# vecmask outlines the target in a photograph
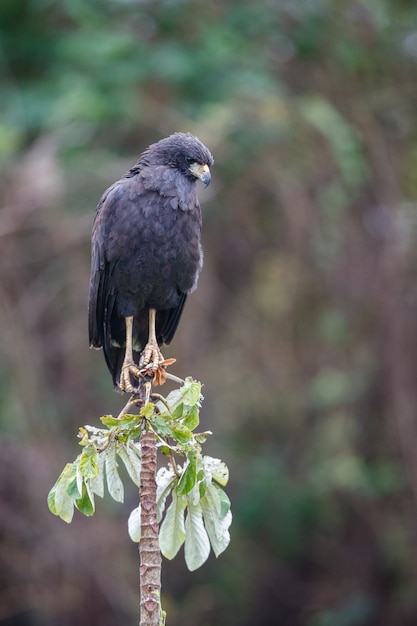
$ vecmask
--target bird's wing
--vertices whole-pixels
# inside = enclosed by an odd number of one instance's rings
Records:
[[[117,185],[116,183],[105,192],[98,205],[93,225],[91,257],[91,272],[89,290],[88,323],[90,347],[101,348],[105,342],[106,328],[110,319],[115,300],[115,294],[114,289],[109,288],[109,279],[114,268],[114,263],[109,263],[105,254],[104,244],[108,222],[108,209],[112,206],[114,191]]]
[[[156,330],[157,340],[159,345],[165,344],[168,345],[172,340],[180,320],[187,296],[187,293],[181,292],[179,303],[176,307],[171,309],[158,311],[156,322]]]

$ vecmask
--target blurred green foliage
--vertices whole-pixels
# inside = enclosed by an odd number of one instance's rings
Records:
[[[132,490],[123,513],[105,500],[92,521],[76,518],[69,530],[46,511],[45,497],[69,453],[77,426],[120,408],[100,353],[88,352],[86,322],[90,229],[96,203],[106,187],[121,176],[148,144],[176,130],[195,132],[211,149],[216,159],[211,187],[203,193],[205,265],[198,290],[190,299],[173,345],[165,353],[177,357],[178,376],[191,375],[205,382],[202,428],[213,430],[212,455],[224,459],[232,471],[229,492],[235,510],[229,549],[191,576],[176,562],[164,564],[164,600],[172,625],[411,626],[417,622],[415,543],[417,480],[417,253],[416,115],[417,107],[417,6],[409,0],[251,0],[202,3],[195,0],[2,0],[0,7],[0,185],[1,189],[0,344],[0,624],[4,626],[137,623],[137,556],[123,530],[138,497]]]

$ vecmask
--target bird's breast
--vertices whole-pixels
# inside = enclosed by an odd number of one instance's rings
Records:
[[[125,313],[130,304],[135,308],[152,307],[163,309],[177,306],[181,293],[188,293],[195,288],[202,261],[202,254],[200,240],[200,217],[198,205],[192,210],[186,212],[172,209],[166,201],[162,202],[159,196],[159,202],[154,198],[141,208],[117,221],[108,239],[108,256],[114,261],[114,280],[118,287],[119,300],[124,303],[122,307]]]

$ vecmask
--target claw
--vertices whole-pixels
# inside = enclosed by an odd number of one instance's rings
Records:
[[[126,328],[126,345],[125,358],[121,369],[119,387],[122,392],[134,393],[138,391],[131,382],[133,376],[138,381],[141,376],[151,379],[155,385],[162,385],[166,380],[167,376],[165,368],[175,362],[175,359],[169,359],[165,360],[160,350],[156,339],[155,328],[155,322],[156,310],[151,308],[149,311],[149,335],[148,342],[142,351],[139,362],[139,366],[133,361],[132,338],[133,320],[132,316],[125,318]]]
[[[143,368],[145,367],[150,368],[154,371],[156,371],[160,363],[164,362],[164,358],[161,352],[157,343],[149,341],[145,346],[142,352],[140,359],[140,367]]]
[[[140,369],[134,362],[129,360],[125,360],[123,364],[121,369],[119,386],[120,390],[129,393],[134,393],[135,389],[131,382],[131,376],[139,380],[140,374]]]

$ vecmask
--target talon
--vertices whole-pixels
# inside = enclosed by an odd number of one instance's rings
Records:
[[[139,380],[140,374],[140,370],[138,366],[134,362],[129,360],[125,360],[123,364],[121,369],[119,386],[120,390],[125,392],[132,393],[135,391],[135,387],[133,386],[131,380],[131,376],[132,376]]]
[[[159,367],[160,363],[164,362],[164,358],[161,352],[157,343],[152,342],[148,342],[144,348],[141,355],[140,361],[140,365],[141,369],[146,367],[147,369],[151,369],[155,372]]]
[[[166,367],[174,363],[176,359],[169,359],[165,360],[160,350],[156,339],[155,326],[155,321],[156,313],[155,309],[149,309],[149,335],[147,343],[142,351],[139,362],[139,367],[133,360],[132,336],[133,324],[133,316],[125,317],[126,329],[126,343],[125,358],[120,373],[119,387],[121,391],[132,393],[138,392],[136,387],[132,384],[132,377],[139,381],[140,376],[152,378],[154,385],[162,385],[166,380],[167,376],[165,370]]]

